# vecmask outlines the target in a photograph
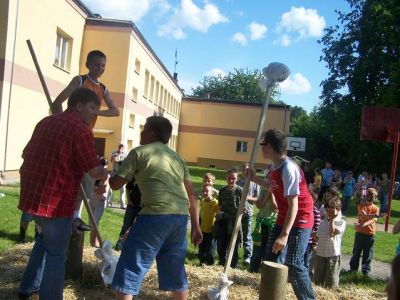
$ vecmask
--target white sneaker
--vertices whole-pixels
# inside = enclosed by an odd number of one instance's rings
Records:
[[[249,265],[251,260],[250,258],[246,258],[244,261],[244,263]]]

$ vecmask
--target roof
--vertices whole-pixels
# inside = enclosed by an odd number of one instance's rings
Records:
[[[263,103],[245,102],[241,102],[233,100],[225,100],[215,99],[203,97],[185,97],[181,100],[186,101],[200,102],[219,103],[233,104],[240,105],[255,106],[259,106],[259,107],[263,106]],[[278,104],[270,103],[268,106],[272,108],[291,109],[291,106],[289,105]]]
[[[88,16],[88,17],[90,16],[94,16],[93,12],[81,1],[79,0],[73,0],[74,3],[85,12]]]
[[[97,17],[92,13],[92,15],[86,19],[86,24],[90,25],[101,26],[105,26],[123,28],[131,28],[137,35],[157,61],[162,68],[181,93],[183,94],[180,87],[177,82],[159,58],[155,52],[147,41],[137,27],[134,22],[128,20],[108,19]]]

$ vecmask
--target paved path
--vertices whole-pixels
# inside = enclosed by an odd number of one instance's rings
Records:
[[[370,277],[375,279],[386,280],[389,278],[391,271],[391,266],[389,263],[373,260],[372,259],[371,271],[369,275]],[[349,263],[351,256],[352,255],[346,254],[342,254],[341,259],[341,269],[345,271],[349,271]]]

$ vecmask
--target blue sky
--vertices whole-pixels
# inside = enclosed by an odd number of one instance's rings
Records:
[[[291,105],[298,105],[309,111],[318,104],[321,91],[320,82],[329,75],[324,62],[319,61],[323,47],[317,43],[323,33],[323,28],[338,24],[336,10],[349,11],[349,6],[345,0],[306,0],[300,1],[290,0],[144,0],[82,0],[94,13],[99,13],[105,18],[129,19],[135,23],[170,72],[174,72],[175,51],[177,48],[178,58],[177,72],[180,86],[189,94],[204,76],[220,73],[225,74],[237,68],[261,69],[275,61],[285,63],[291,71],[291,75],[281,86],[280,99]]]

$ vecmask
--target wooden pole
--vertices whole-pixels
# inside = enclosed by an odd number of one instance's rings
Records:
[[[284,300],[286,296],[286,289],[288,274],[288,267],[284,265],[268,261],[262,261],[261,280],[259,294],[259,300]]]
[[[391,206],[393,194],[394,185],[397,167],[398,151],[400,139],[400,131],[395,132],[395,137],[393,149],[393,155],[391,172],[390,181],[390,185],[388,197],[388,201],[387,216],[385,222],[385,233],[386,231],[387,233],[389,224],[391,211]]]
[[[242,194],[235,221],[233,231],[228,250],[228,253],[223,272],[226,275],[229,270],[233,255],[233,253],[237,239],[238,233],[241,225],[241,221],[246,201],[250,183],[250,178],[246,177],[245,183],[243,189]],[[257,149],[261,140],[261,136],[263,131],[270,98],[272,91],[272,87],[274,86],[275,82],[271,80],[268,85],[266,91],[266,99],[261,112],[253,147],[250,162],[248,167],[252,169],[255,165]]]

